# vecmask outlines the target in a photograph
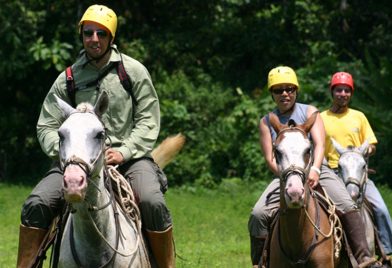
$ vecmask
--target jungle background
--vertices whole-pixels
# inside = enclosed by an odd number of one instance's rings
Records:
[[[377,152],[369,165],[377,171],[373,179],[378,183],[391,185],[392,157],[389,153],[392,145],[391,110],[392,76],[392,2],[385,0],[374,1],[364,0],[311,0],[255,1],[249,0],[187,0],[79,1],[15,0],[2,3],[0,14],[1,29],[0,60],[0,182],[15,183],[36,183],[48,168],[51,161],[42,153],[37,140],[35,128],[42,102],[58,74],[74,61],[81,47],[77,25],[85,9],[95,3],[108,5],[117,13],[119,21],[116,42],[121,51],[142,62],[150,72],[161,102],[162,120],[161,140],[170,135],[181,132],[188,138],[184,150],[166,170],[171,184],[177,186],[194,184],[209,188],[217,187],[224,180],[246,182],[269,180],[271,176],[262,158],[258,142],[258,120],[274,106],[265,86],[268,70],[278,65],[288,65],[296,70],[301,87],[299,101],[316,105],[321,111],[328,108],[331,101],[328,85],[331,75],[337,71],[347,71],[353,74],[355,81],[355,90],[352,106],[366,114],[378,138]]]

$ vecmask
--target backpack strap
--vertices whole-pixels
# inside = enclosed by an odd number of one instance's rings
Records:
[[[117,73],[119,77],[121,83],[123,87],[130,95],[132,99],[134,106],[135,107],[138,103],[134,94],[133,89],[133,85],[132,81],[126,71],[124,66],[121,54],[120,53],[121,61],[118,62],[116,67]]]
[[[66,68],[66,83],[67,93],[71,103],[72,107],[76,108],[75,93],[76,89],[75,88],[75,84],[73,76],[72,67],[70,66]]]
[[[114,64],[120,81],[123,87],[130,95],[132,99],[133,106],[135,107],[138,103],[134,94],[133,89],[133,85],[132,81],[126,71],[123,62],[121,55],[121,61]],[[72,107],[76,108],[76,98],[75,100],[76,88],[71,65],[65,69],[66,75],[66,83],[67,93],[71,103]],[[113,67],[109,68],[97,78],[97,79],[86,84],[83,88],[90,87],[90,86],[98,84],[101,79],[107,75],[112,68]]]

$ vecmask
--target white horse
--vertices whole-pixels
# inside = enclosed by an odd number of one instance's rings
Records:
[[[149,259],[140,228],[141,223],[140,218],[133,220],[126,216],[114,198],[113,193],[108,191],[112,188],[104,185],[112,180],[105,180],[104,171],[105,128],[99,117],[106,111],[108,104],[108,98],[106,94],[102,94],[94,107],[88,104],[80,104],[76,110],[57,97],[57,101],[66,119],[59,129],[60,143],[59,152],[61,165],[64,169],[63,188],[65,200],[73,207],[64,229],[60,249],[58,266],[67,268],[76,267],[150,267]],[[135,206],[136,214],[138,216],[138,210]]]
[[[365,225],[366,237],[369,248],[372,254],[375,255],[375,240],[374,223],[371,214],[370,209],[365,201],[365,194],[368,171],[368,167],[365,158],[369,145],[368,141],[365,141],[360,147],[349,146],[346,148],[342,147],[337,141],[331,138],[332,143],[336,150],[340,156],[338,164],[339,170],[339,175],[345,184],[347,190],[352,198],[360,209],[360,212]]]

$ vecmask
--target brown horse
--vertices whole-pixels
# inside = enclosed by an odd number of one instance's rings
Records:
[[[332,211],[328,213],[321,206],[321,195],[309,187],[306,180],[312,161],[312,147],[308,134],[316,119],[317,114],[313,114],[303,125],[296,125],[294,121],[290,120],[287,125],[281,124],[277,116],[271,113],[270,121],[278,136],[274,144],[274,153],[280,172],[280,209],[271,233],[270,244],[269,268],[312,267],[324,268],[344,266],[338,266],[340,248],[335,246],[334,239],[336,235],[334,226],[338,216]]]

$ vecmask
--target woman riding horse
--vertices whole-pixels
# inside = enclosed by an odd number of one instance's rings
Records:
[[[310,169],[307,180],[311,188],[315,188],[319,183],[337,206],[343,226],[346,231],[357,262],[372,265],[371,267],[380,267],[370,253],[364,235],[364,227],[361,223],[360,216],[355,204],[348,194],[343,183],[334,172],[322,164],[324,153],[325,132],[321,117],[317,113],[317,117],[310,132],[310,136],[313,143],[313,148],[314,162]],[[274,193],[279,186],[279,178],[280,173],[273,152],[273,143],[278,135],[270,124],[269,116],[267,115],[260,120],[259,131],[260,142],[262,151],[268,166],[275,176],[273,180],[267,187],[254,207],[250,216],[248,226],[250,234],[251,244],[251,254],[252,264],[256,267],[259,265],[266,238],[268,234],[269,225],[279,206],[279,197],[274,198]],[[285,124],[291,119],[299,124],[303,124],[317,110],[314,106],[298,103],[296,102],[299,89],[299,84],[295,73],[292,68],[285,66],[279,66],[271,70],[268,75],[268,88],[274,101],[277,106],[272,112],[277,115],[281,123]]]

